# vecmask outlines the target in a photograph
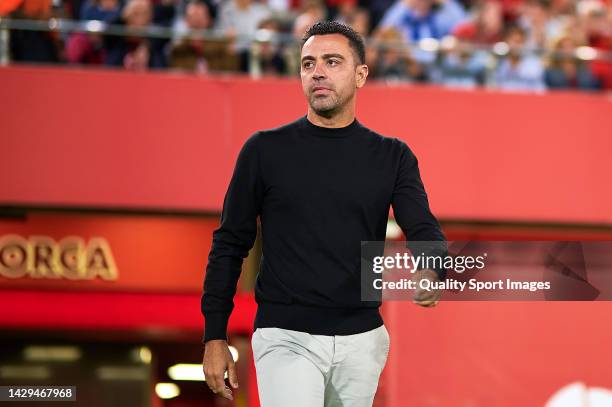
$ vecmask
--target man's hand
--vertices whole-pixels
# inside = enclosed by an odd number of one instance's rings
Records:
[[[419,270],[414,273],[412,280],[416,282],[417,287],[415,290],[413,298],[413,302],[424,307],[433,307],[437,305],[443,292],[437,289],[436,290],[432,289],[428,290],[421,288],[420,281],[425,279],[434,282],[440,281],[435,271],[428,269],[422,269],[424,270]]]
[[[224,379],[226,370],[227,371],[230,384],[234,389],[238,389],[238,383],[235,364],[226,340],[211,340],[206,342],[203,360],[203,367],[206,383],[213,393],[218,394],[230,400],[233,400],[232,391],[230,387],[226,386]]]

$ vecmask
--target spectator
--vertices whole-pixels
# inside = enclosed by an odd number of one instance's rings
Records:
[[[379,26],[380,22],[389,8],[394,4],[396,0],[371,0],[367,2],[367,6],[369,13],[370,27],[374,28]]]
[[[98,34],[90,33],[77,32],[69,35],[69,36],[65,44],[65,56],[68,63],[75,64],[100,65],[105,61],[104,37]]]
[[[579,2],[577,6],[579,23],[583,30],[589,45],[597,50],[605,53],[609,56],[612,51],[612,4],[606,5],[598,0],[584,0]],[[591,65],[593,72],[605,89],[612,89],[612,60],[609,57],[593,61]]]
[[[503,40],[503,11],[501,2],[489,0],[484,0],[477,4],[474,17],[470,20],[457,25],[453,31],[456,41],[450,48],[441,50],[436,65],[432,70],[432,78],[435,82],[452,87],[471,88],[484,84],[486,77],[486,71],[490,55],[488,50],[480,49],[479,45],[490,46]]]
[[[313,25],[317,22],[326,18],[326,12],[321,0],[305,0],[302,11],[294,21],[292,32],[295,39],[299,41],[305,33],[309,27]]]
[[[365,9],[357,7],[357,0],[344,0],[338,4],[337,11],[334,20],[349,26],[365,38],[368,36],[369,30],[369,14]]]
[[[267,4],[269,8],[275,12],[284,13],[286,13],[290,11],[291,7],[294,2],[293,0],[267,0]]]
[[[542,50],[545,46],[553,38],[559,37],[566,29],[568,22],[566,18],[560,15],[556,16],[552,14],[550,0],[527,0],[520,9],[521,13],[518,19],[517,23],[522,27],[526,34],[526,41],[525,45],[528,49],[537,50]]]
[[[149,61],[144,65],[153,68],[162,68],[167,66],[167,62],[163,50],[165,41],[158,39],[148,39],[143,37],[141,31],[151,25],[153,14],[153,8],[150,0],[129,0],[122,12],[120,18],[111,22],[116,25],[122,25],[131,33],[126,36],[113,36],[109,35],[104,37],[105,59],[105,64],[113,66],[121,66],[127,68],[141,68],[142,62],[145,58]]]
[[[380,24],[381,28],[393,27],[399,31],[403,36],[406,42],[410,43],[414,43],[424,38],[431,38],[440,39],[451,33],[457,24],[465,20],[466,16],[462,6],[454,0],[398,0],[385,14]]]
[[[285,51],[279,38],[280,28],[278,21],[272,18],[262,21],[259,27],[260,30],[265,30],[270,36],[269,40],[265,41],[258,41],[256,48],[255,47],[258,64],[256,68],[252,66],[251,72],[256,72],[263,75],[282,75],[287,73],[287,67]]]
[[[481,50],[475,49],[462,42],[458,42],[453,48],[440,52],[436,66],[432,67],[430,76],[433,82],[439,83],[449,87],[462,88],[474,88],[485,83],[486,75],[486,71],[488,59],[488,53]]]
[[[502,6],[500,2],[493,0],[482,0],[476,7],[473,19],[458,24],[454,29],[452,33],[458,40],[471,43],[491,45],[502,40],[504,27]]]
[[[66,41],[65,48],[65,53],[66,59],[69,63],[78,64],[82,64],[99,65],[104,63],[105,55],[103,36],[95,33],[77,32],[70,33]],[[98,20],[106,22],[111,22],[119,18],[121,9],[121,5],[119,0],[89,0],[83,4],[80,16],[82,20]]]
[[[551,0],[549,13],[552,19],[557,21],[560,27],[565,30],[566,34],[569,28],[577,24],[576,5],[576,0]],[[563,32],[557,32],[557,37],[565,33]]]
[[[506,36],[506,42],[508,46],[508,53],[499,63],[494,73],[493,80],[496,87],[506,90],[523,90],[540,91],[545,89],[543,78],[543,67],[541,61],[537,56],[525,49],[526,37],[524,30],[517,26],[513,26],[508,29]]]
[[[174,33],[176,37],[175,41],[179,41],[183,37],[191,31],[204,30],[208,30],[213,27],[214,21],[209,3],[202,0],[191,0],[186,3],[184,12],[181,17],[174,26]]]
[[[119,17],[121,6],[119,0],[90,0],[84,3],[80,12],[80,18],[83,20],[91,20],[110,21]]]
[[[376,31],[376,44],[372,47],[368,48],[376,48],[368,52],[366,61],[372,66],[372,73],[375,78],[390,81],[419,82],[426,82],[428,79],[426,70],[423,66],[412,58],[409,47],[404,41],[401,33],[393,28],[387,28]]]
[[[240,69],[244,72],[248,72],[249,62],[249,49],[252,39],[255,34],[260,23],[271,15],[271,10],[264,4],[253,2],[253,0],[228,0],[227,3],[222,4],[219,15],[219,19],[217,23],[217,29],[220,34],[228,37],[234,40],[233,46],[233,50],[240,60]]]
[[[211,56],[210,51],[217,48],[213,46],[207,46],[208,42],[200,36],[196,35],[192,35],[192,32],[206,30],[211,28],[212,22],[208,5],[204,2],[199,0],[192,0],[186,5],[185,14],[178,27],[177,32],[178,35],[171,47],[170,54],[170,65],[171,67],[198,73],[206,73],[209,69],[209,62],[207,58]]]
[[[576,58],[575,53],[576,46],[571,36],[562,36],[555,42],[548,66],[545,72],[545,78],[546,84],[549,88],[558,89],[572,89],[593,90],[600,89],[600,84],[591,71],[587,63]]]
[[[419,41],[428,38],[441,39],[451,33],[455,26],[466,18],[463,7],[455,0],[398,0],[387,12],[380,24],[381,28],[393,27],[400,32],[407,43],[417,45]],[[424,65],[432,65],[437,57],[435,51],[416,47],[412,49],[412,54],[415,60]]]
[[[12,30],[9,41],[9,47],[11,60],[16,61],[44,63],[56,63],[60,61],[61,47],[58,33],[53,31]],[[10,5],[20,7],[12,12],[12,17],[20,19],[47,20],[52,17],[51,6],[51,0],[24,0],[19,5],[15,4]]]
[[[150,48],[147,41],[142,41],[133,49],[128,52],[125,56],[123,63],[126,70],[135,71],[143,71],[147,70],[149,64],[150,58]]]

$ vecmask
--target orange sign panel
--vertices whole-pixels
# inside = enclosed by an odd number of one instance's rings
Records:
[[[214,230],[218,225],[218,217],[189,216],[108,215],[65,213],[38,213],[34,212],[21,219],[0,219],[0,289],[102,290],[171,293],[201,293],[203,279]]]
[[[118,273],[109,244],[104,238],[96,237],[91,239],[86,243],[81,237],[67,237],[58,242],[47,236],[33,236],[28,239],[18,235],[0,236],[0,275],[7,278],[20,278],[24,277],[39,278],[66,278],[72,280],[90,280],[98,277],[105,280],[117,280]]]

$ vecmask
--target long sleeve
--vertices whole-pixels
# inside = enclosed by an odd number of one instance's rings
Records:
[[[226,339],[226,335],[228,320],[234,306],[233,300],[243,261],[254,244],[257,232],[257,217],[261,212],[263,197],[263,186],[257,147],[258,137],[257,133],[246,141],[239,154],[233,174],[224,200],[220,227],[214,231],[212,246],[209,256],[203,288],[201,307],[205,319],[204,342],[214,339]]]
[[[445,256],[447,252],[446,239],[435,216],[431,213],[427,197],[420,175],[417,158],[405,143],[398,140],[401,144],[401,156],[392,199],[392,203],[395,219],[409,241],[408,246],[413,252],[418,251],[417,255],[422,252],[426,255],[435,256]],[[434,269],[442,281],[446,276],[446,270],[441,267]]]

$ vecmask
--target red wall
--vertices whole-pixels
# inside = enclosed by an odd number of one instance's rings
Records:
[[[257,129],[273,127],[305,114],[305,105],[297,81],[285,79],[203,78],[166,74],[141,74],[14,67],[0,69],[3,105],[0,112],[0,204],[54,205],[219,210],[237,151],[247,136]],[[484,91],[467,92],[409,86],[389,88],[379,84],[370,84],[360,92],[358,117],[364,124],[380,132],[405,139],[418,156],[434,212],[442,218],[612,223],[612,192],[609,186],[612,124],[611,102],[603,96],[581,94],[509,95]],[[444,302],[432,310],[398,302],[384,304],[385,319],[392,337],[390,357],[380,389],[386,406],[541,406],[556,390],[576,380],[591,386],[612,388],[612,329],[609,323],[612,307],[608,302],[572,303],[474,303]],[[172,326],[179,330],[197,331],[201,326],[198,303],[199,294],[156,293],[145,320],[136,312],[122,312],[151,298],[138,293],[28,291],[20,286],[20,291],[4,291],[0,297],[0,309],[13,309],[0,317],[0,325],[21,328],[42,326],[46,327],[81,328],[118,326],[142,329]],[[240,298],[236,305],[233,326],[249,327],[254,313],[252,298]],[[2,233],[35,233],[35,229],[19,230],[11,226]],[[199,257],[208,251],[189,248],[191,253]],[[122,249],[111,241],[121,259]],[[173,319],[177,310],[185,315]]]
[[[16,67],[0,68],[3,107],[0,112],[0,203],[47,205],[144,207],[219,211],[237,152],[244,140],[257,129],[276,127],[305,113],[306,109],[299,83],[293,79],[267,79],[255,81],[244,78],[222,77],[213,78],[166,74],[134,74],[119,72]],[[486,91],[455,91],[426,87],[400,86],[392,87],[371,83],[359,93],[358,117],[364,124],[384,134],[405,139],[418,156],[434,212],[442,218],[597,223],[612,224],[612,189],[607,187],[612,168],[609,155],[612,150],[612,104],[606,96],[564,93],[540,95],[508,94]]]
[[[383,373],[384,393],[387,407],[414,406],[497,406],[503,407],[526,406],[543,406],[556,391],[573,382],[583,382],[586,386],[605,388],[612,392],[612,327],[610,323],[612,302],[443,302],[429,310],[406,302],[389,302],[385,304],[385,322],[389,327],[391,342],[388,363]],[[591,406],[584,400],[582,406]]]

